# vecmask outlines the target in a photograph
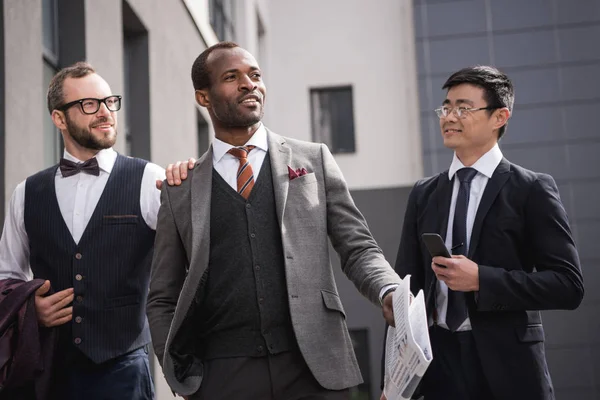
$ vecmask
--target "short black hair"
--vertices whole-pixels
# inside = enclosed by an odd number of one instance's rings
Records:
[[[442,89],[445,90],[463,84],[471,84],[480,87],[484,90],[484,99],[488,106],[498,108],[508,108],[512,114],[514,102],[514,89],[511,81],[508,76],[491,66],[472,66],[460,70],[452,74],[443,85]],[[506,128],[506,124],[499,129],[498,140],[504,135]],[[488,110],[489,115],[495,110]]]
[[[223,41],[211,46],[205,50],[198,56],[193,64],[191,72],[191,76],[195,90],[210,88],[211,84],[210,77],[210,72],[207,65],[207,60],[209,56],[214,50],[221,49],[230,49],[240,47],[238,44],[228,41]]]

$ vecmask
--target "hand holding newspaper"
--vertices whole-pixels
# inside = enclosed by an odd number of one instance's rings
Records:
[[[410,399],[420,381],[432,360],[432,353],[428,329],[428,324],[423,290],[420,291],[411,303],[410,298],[410,274],[404,278],[393,294],[393,308],[396,327],[389,327],[387,334],[385,354],[386,359],[385,370],[385,379],[384,394],[388,400],[403,400]]]

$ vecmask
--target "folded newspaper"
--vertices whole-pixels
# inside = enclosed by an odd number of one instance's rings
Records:
[[[386,341],[386,353],[384,394],[388,400],[401,400],[410,399],[420,381],[432,360],[432,353],[423,291],[421,290],[414,299],[410,302],[410,274],[402,280],[400,285],[393,294],[393,308],[396,327],[388,329]]]

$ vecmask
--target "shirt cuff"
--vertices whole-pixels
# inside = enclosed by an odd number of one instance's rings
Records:
[[[399,285],[397,284],[389,284],[387,285],[386,285],[380,290],[379,297],[380,304],[383,304],[383,299],[387,293],[395,290]]]

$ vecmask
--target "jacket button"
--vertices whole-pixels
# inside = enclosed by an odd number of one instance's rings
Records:
[[[74,343],[78,345],[81,344],[82,340],[82,339],[78,337],[74,339]]]
[[[77,281],[81,281],[83,278],[81,274],[77,274],[75,277],[75,278]]]
[[[76,253],[75,258],[78,260],[82,259],[82,254],[80,253]]]
[[[78,316],[75,318],[75,322],[77,323],[81,323],[82,321],[82,317]]]
[[[80,295],[76,297],[77,302],[81,303],[82,301],[83,303],[83,296],[80,296]]]
[[[263,350],[263,346],[260,346],[260,344],[257,348],[258,353],[259,352],[262,352]]]

